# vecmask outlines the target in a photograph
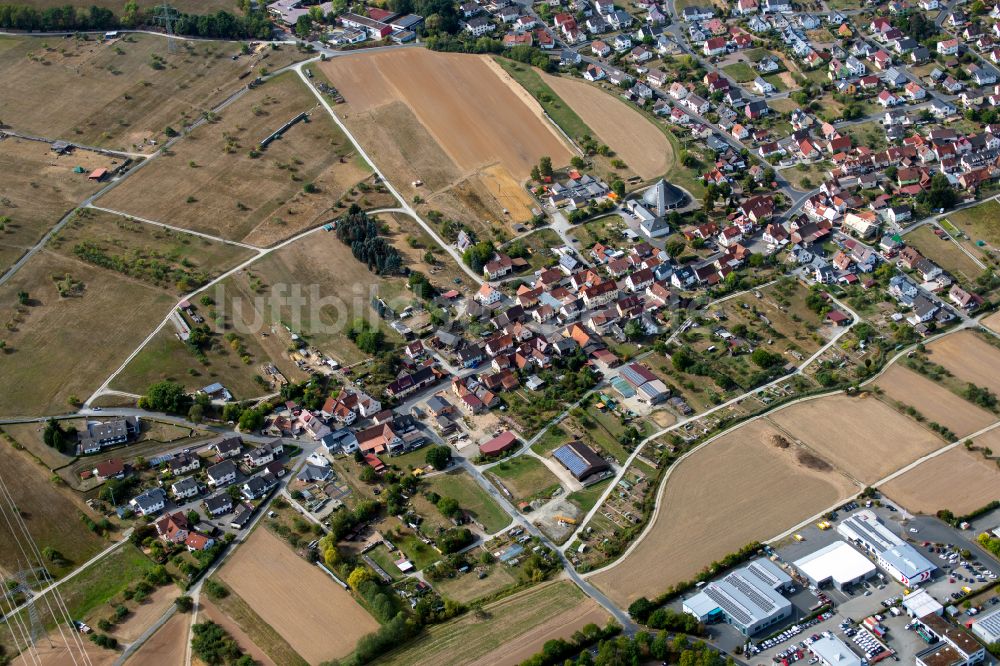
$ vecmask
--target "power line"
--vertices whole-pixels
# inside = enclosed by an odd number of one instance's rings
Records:
[[[178,17],[175,10],[166,2],[158,6],[156,20],[163,24],[167,36],[168,52],[173,53],[176,51],[176,41],[174,38],[174,23]]]

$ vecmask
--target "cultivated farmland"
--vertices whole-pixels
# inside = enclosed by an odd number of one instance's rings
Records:
[[[167,293],[112,273],[44,250],[35,256],[0,289],[0,312],[9,325],[0,338],[6,342],[6,352],[0,355],[0,373],[17,389],[0,392],[0,413],[10,415],[61,413],[67,409],[67,400],[73,395],[83,400],[109,376],[160,320],[173,300]],[[18,296],[22,291],[27,294],[26,300]]]
[[[378,662],[387,666],[418,664],[425,666],[472,664],[518,663],[540,648],[545,639],[560,636],[565,637],[588,622],[602,624],[607,615],[597,608],[595,602],[585,598],[578,588],[567,582],[554,582],[540,585],[485,606],[484,613],[469,613],[443,624],[430,626],[420,637]],[[519,644],[524,640],[524,649],[517,648],[516,654],[511,652],[510,645]]]
[[[4,271],[41,238],[55,223],[87,197],[103,187],[88,179],[88,174],[96,168],[113,168],[116,160],[92,151],[77,150],[67,155],[56,155],[47,143],[10,137],[0,137],[0,173],[4,173],[4,184],[0,199],[0,272]]]
[[[854,493],[858,489],[846,477],[808,449],[781,439],[781,433],[764,419],[759,419],[730,432],[693,453],[673,469],[660,492],[658,513],[634,549],[611,567],[594,575],[590,580],[620,605],[626,606],[639,596],[652,597],[674,584],[691,578],[707,565],[753,541],[769,539]],[[796,498],[794,502],[774,502],[775,488],[780,488],[783,496]]]
[[[933,515],[939,510],[946,509],[957,515],[965,515],[995,500],[1000,500],[1000,471],[995,460],[987,459],[978,452],[967,451],[962,445],[956,447],[923,463],[880,487],[881,491],[910,511]],[[976,444],[986,445],[986,438],[976,438]]]
[[[540,106],[489,57],[432,52],[419,48],[337,58],[319,65],[319,69],[343,95],[347,103],[335,109],[379,167],[407,198],[418,194],[437,208],[468,218],[504,219],[504,208],[512,221],[528,221],[532,202],[519,188],[541,156],[548,155],[556,166],[568,163],[572,152],[557,130],[544,117]],[[434,194],[446,195],[444,201],[435,200]]]
[[[914,408],[930,422],[937,422],[953,432],[960,438],[977,431],[995,421],[995,416],[958,396],[947,389],[898,363],[891,365],[874,384],[883,390],[885,398],[892,402],[898,402]]]
[[[162,666],[181,666],[185,665],[186,640],[189,623],[189,619],[185,614],[177,613],[172,617],[145,642],[142,646],[126,663],[134,666],[144,664],[155,663]]]
[[[129,214],[214,235],[265,246],[310,227],[318,226],[336,215],[331,207],[345,193],[368,174],[367,167],[352,158],[353,148],[295,73],[290,72],[271,80],[247,93],[226,109],[214,121],[204,124],[176,143],[170,151],[99,200],[99,205]],[[308,120],[296,123],[261,151],[257,148],[265,138],[304,111],[310,114]]]
[[[165,38],[152,35],[131,35],[113,42],[100,42],[96,37],[74,38],[0,37],[0,87],[21,93],[0,97],[0,117],[12,129],[41,136],[118,149],[152,152],[156,147],[148,143],[149,138],[162,143],[167,125],[179,131],[246,84],[237,78],[244,72],[266,66],[274,70],[304,57],[289,46],[231,60],[239,48],[231,43],[180,40],[176,53],[169,53]]]
[[[350,653],[360,637],[379,628],[377,622],[344,590],[318,568],[301,559],[284,543],[269,530],[258,529],[232,556],[220,571],[220,577],[290,644],[294,650],[310,663],[343,657]],[[329,631],[330,618],[337,618],[338,631]]]
[[[862,394],[860,398],[840,395],[805,401],[770,414],[769,419],[795,439],[800,440],[822,457],[836,465],[848,475],[866,485],[874,482],[944,445],[938,436],[879,400]]]
[[[994,393],[1000,393],[1000,351],[973,332],[963,330],[936,340],[927,346],[929,359],[934,363],[941,365],[963,382],[970,382],[978,386],[987,388]]]
[[[223,628],[237,643],[242,651],[252,657],[255,662],[267,666],[276,666],[276,662],[261,646],[257,645],[247,632],[243,629],[242,625],[228,615],[213,602],[203,597],[199,603],[200,607],[198,620],[214,622]],[[296,663],[295,656],[288,655],[291,657],[287,663]],[[234,595],[230,594],[224,601],[228,602]],[[246,604],[239,599],[238,603]],[[188,634],[185,627],[185,636]]]
[[[544,79],[557,95],[573,108],[600,139],[605,143],[634,171],[646,180],[662,176],[672,167],[676,160],[671,144],[661,130],[643,115],[612,95],[584,82],[561,76],[544,75]]]

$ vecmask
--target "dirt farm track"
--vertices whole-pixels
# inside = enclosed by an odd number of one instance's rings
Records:
[[[360,637],[377,629],[378,624],[350,595],[317,567],[309,564],[294,553],[289,546],[268,530],[260,527],[235,553],[220,571],[220,577],[309,663],[317,663],[345,656],[351,652]],[[336,630],[330,625],[335,621]]]

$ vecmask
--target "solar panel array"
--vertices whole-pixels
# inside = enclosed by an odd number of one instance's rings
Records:
[[[897,539],[890,533],[887,534],[880,524],[873,524],[866,520],[862,519],[863,514],[858,514],[846,520],[846,526],[858,533],[860,536],[874,545],[880,550],[887,550],[893,546],[897,545],[902,542]]]
[[[555,450],[553,456],[563,464],[572,474],[578,478],[590,467],[590,464],[571,447],[567,444]]]
[[[750,625],[754,619],[749,612],[713,584],[706,587],[704,593],[722,608],[724,612],[744,626]]]
[[[773,588],[777,587],[782,582],[771,572],[757,563],[757,562],[753,562],[745,569],[760,580]]]
[[[759,591],[744,578],[737,573],[730,576],[725,580],[743,594],[753,603],[759,608],[766,613],[770,613],[777,608],[774,602]]]

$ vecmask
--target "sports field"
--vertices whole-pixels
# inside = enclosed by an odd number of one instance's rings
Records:
[[[795,439],[803,442],[821,456],[863,484],[868,485],[946,444],[940,437],[876,398],[863,394],[859,397],[839,395],[804,401],[770,414],[768,418]]]
[[[859,490],[845,476],[805,448],[792,444],[782,449],[779,431],[764,419],[757,419],[700,448],[673,468],[660,491],[658,512],[634,549],[614,564],[588,579],[623,607],[640,596],[654,597],[676,583],[690,579],[709,564],[753,541],[769,539],[849,496]],[[796,498],[794,502],[774,502],[774,488],[780,488],[783,496]]]
[[[174,300],[168,293],[131,279],[48,251],[34,255],[0,290],[0,308],[9,323],[0,337],[7,345],[0,357],[0,374],[17,390],[0,391],[0,414],[16,416],[66,412],[70,396],[85,400],[121,363],[161,320]],[[21,303],[20,292],[27,293],[26,304]]]
[[[343,657],[352,652],[358,639],[378,628],[378,623],[342,588],[318,568],[299,557],[281,540],[268,530],[258,529],[230,558],[220,572],[220,577],[242,598],[310,664]],[[330,631],[331,618],[336,618],[337,631]]]
[[[353,158],[353,148],[296,73],[288,72],[252,90],[224,110],[215,122],[204,124],[176,143],[168,154],[162,156],[97,201],[100,206],[216,236],[266,246],[305,229],[319,226],[338,214],[333,208],[338,199],[368,174],[368,168]],[[265,149],[251,155],[265,138],[304,111],[310,114],[307,121],[295,123]]]
[[[896,362],[886,370],[874,384],[884,391],[884,397],[891,402],[896,401],[914,408],[930,422],[936,422],[948,428],[960,438],[983,428],[996,420],[995,416],[958,396],[947,389]]]
[[[1000,500],[1000,470],[995,461],[986,459],[978,452],[967,451],[962,445],[956,447],[921,464],[879,488],[881,491],[910,511],[932,515],[939,510],[948,509],[958,516],[967,514],[995,500]],[[984,437],[975,439],[978,445],[989,445]]]
[[[643,115],[614,96],[584,82],[561,76],[544,75],[544,79],[557,95],[573,108],[600,139],[604,142],[634,171],[646,180],[663,176],[674,163],[675,158],[671,144],[662,131]]]
[[[111,42],[102,42],[95,36],[75,38],[0,37],[0,88],[20,93],[0,96],[0,119],[14,130],[46,137],[150,154],[158,148],[147,141],[163,142],[168,125],[178,131],[245,85],[246,81],[238,78],[241,73],[266,67],[274,70],[304,57],[295,49],[287,45],[278,50],[262,50],[256,55],[231,59],[239,50],[235,43],[181,40],[175,53],[170,53],[165,38],[153,35],[130,35]]]
[[[956,376],[959,380],[987,388],[994,393],[1000,393],[1000,350],[985,341],[972,331],[963,330],[936,340],[927,346],[929,360],[944,367]]]
[[[443,624],[430,626],[421,636],[377,662],[386,666],[418,664],[422,666],[449,666],[461,664],[513,664],[522,661],[541,649],[544,640],[558,636],[566,638],[589,621],[604,625],[608,615],[569,582],[552,582],[542,584],[483,607],[482,612],[471,612]]]
[[[4,174],[3,188],[0,192],[0,272],[4,271],[65,215],[90,195],[104,186],[88,179],[89,173],[98,168],[112,168],[121,161],[91,151],[77,150],[67,155],[57,155],[47,143],[10,137],[0,139],[0,173]]]

